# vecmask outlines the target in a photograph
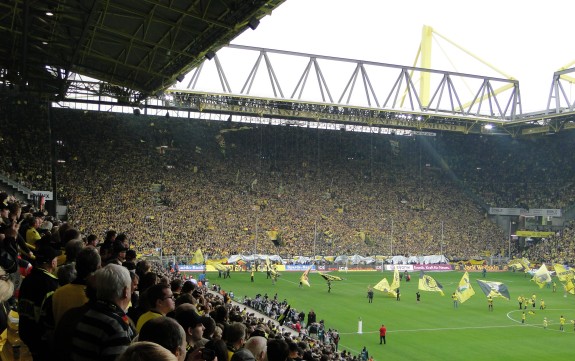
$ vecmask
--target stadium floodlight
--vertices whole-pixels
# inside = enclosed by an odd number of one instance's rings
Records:
[[[485,129],[489,130],[493,129],[493,125],[491,124],[488,124],[484,125],[484,127]]]

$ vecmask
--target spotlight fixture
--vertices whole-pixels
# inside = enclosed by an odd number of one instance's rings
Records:
[[[259,26],[260,22],[257,18],[254,17],[249,20],[248,25],[252,30],[257,30],[255,29]]]
[[[215,56],[215,52],[211,51],[210,51],[205,54],[205,58],[208,60],[212,60]]]
[[[181,74],[177,76],[176,79],[178,82],[182,82],[184,80],[185,76],[182,74]]]

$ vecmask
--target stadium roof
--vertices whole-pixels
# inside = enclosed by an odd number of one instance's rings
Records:
[[[119,93],[124,91],[141,98],[163,91],[203,60],[247,29],[256,29],[260,19],[282,4],[284,0],[53,0],[3,0],[0,4],[0,85],[7,89],[46,96],[50,99],[57,99],[66,93],[72,73],[84,75],[116,85]]]

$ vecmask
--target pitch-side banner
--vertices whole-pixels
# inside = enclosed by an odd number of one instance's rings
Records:
[[[535,217],[540,216],[557,217],[561,217],[562,215],[561,209],[529,209],[529,210],[518,208],[502,208],[490,207],[489,212],[490,215],[515,216],[533,216]]]
[[[453,270],[452,265],[448,264],[413,264],[411,265],[385,265],[385,270],[389,271],[393,271],[396,269],[401,272],[402,271],[418,271],[422,270],[427,271],[449,271]]]

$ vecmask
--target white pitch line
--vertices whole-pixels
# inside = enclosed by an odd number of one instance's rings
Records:
[[[396,330],[386,331],[389,333],[410,332],[433,331],[450,331],[455,330],[478,329],[484,329],[501,328],[520,327],[520,325],[507,325],[503,326],[479,326],[465,327],[443,328],[438,328],[416,329]],[[379,333],[379,331],[369,331],[364,333]],[[340,333],[341,334],[345,334],[347,335],[356,334],[355,332],[349,333]]]

